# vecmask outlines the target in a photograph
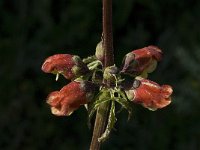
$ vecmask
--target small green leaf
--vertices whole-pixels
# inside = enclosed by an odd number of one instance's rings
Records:
[[[102,67],[102,65],[101,61],[97,60],[96,60],[92,62],[87,65],[87,68],[88,66],[89,70],[93,70],[97,68],[97,67],[101,65]]]
[[[109,135],[111,131],[114,127],[115,124],[117,120],[115,116],[115,101],[112,101],[111,107],[108,119],[108,123],[105,131],[99,139],[98,137],[98,141],[101,142],[105,141],[109,136]]]

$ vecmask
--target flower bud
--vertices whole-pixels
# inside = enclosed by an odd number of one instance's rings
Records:
[[[162,52],[158,47],[154,46],[150,46],[146,47],[143,47],[145,48],[135,50],[125,55],[123,62],[123,67],[121,72],[127,74],[129,74],[135,76],[143,74],[145,76],[147,76],[147,73],[150,73],[154,71],[157,65],[157,61],[160,61],[162,57]]]
[[[96,56],[98,60],[100,60],[103,64],[104,60],[104,53],[103,42],[101,41],[97,44],[96,49],[95,56]]]
[[[67,54],[58,54],[51,56],[46,59],[42,66],[42,70],[46,73],[61,74],[67,79],[72,79],[80,76],[88,72],[89,71],[87,67],[82,61],[79,56]]]
[[[95,89],[95,85],[92,83],[88,81],[72,81],[72,82],[65,86],[59,91],[55,91],[49,94],[48,98],[47,99],[47,103],[51,106],[51,110],[52,114],[59,116],[69,116],[73,111],[77,109],[82,105],[86,104],[91,101],[94,95]]]
[[[114,77],[118,72],[118,68],[114,65],[115,66],[110,66],[105,68],[104,73],[103,75],[104,79],[108,80],[115,81],[115,77]]]
[[[128,99],[136,103],[142,104],[145,107],[151,110],[155,110],[159,108],[162,108],[170,104],[171,102],[171,97],[170,97],[173,91],[171,86],[167,85],[163,85],[161,86],[158,84],[154,82],[140,77],[136,77],[136,80],[134,81],[133,88],[127,91],[126,92]]]

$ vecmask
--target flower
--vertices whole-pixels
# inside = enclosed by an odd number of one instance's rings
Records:
[[[141,104],[145,107],[151,110],[155,110],[159,108],[162,108],[170,104],[171,102],[171,97],[170,97],[173,91],[171,86],[167,85],[163,85],[161,86],[158,84],[154,82],[140,77],[136,77],[136,79],[134,82],[132,89],[131,89],[125,92],[130,100],[136,103],[140,103]]]
[[[60,91],[55,91],[49,94],[49,95],[47,98],[47,102],[51,107],[51,113],[57,116],[69,116],[73,111],[77,109],[82,105],[86,104],[92,100],[95,90],[95,85],[92,83],[88,81],[72,81],[72,82],[63,87]]]
[[[58,54],[51,56],[47,58],[44,62],[42,66],[42,70],[46,73],[50,73],[57,74],[57,76],[56,80],[58,79],[58,75],[61,74],[67,79],[72,79],[76,77],[78,77],[88,72],[89,71],[87,67],[82,61],[79,56],[67,54]]]
[[[121,72],[127,74],[134,75],[132,76],[137,76],[142,74],[146,77],[145,78],[147,77],[147,73],[150,73],[154,71],[157,65],[157,61],[160,61],[162,58],[162,52],[158,47],[154,46],[149,46],[147,47],[143,47],[145,48],[135,50],[125,55],[123,62],[123,67]]]

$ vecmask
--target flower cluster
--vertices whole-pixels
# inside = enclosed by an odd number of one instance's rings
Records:
[[[108,120],[108,124],[104,133],[99,139],[101,141],[107,138],[116,121],[115,112],[115,102],[119,104],[128,111],[130,118],[132,110],[132,103],[140,104],[144,107],[150,110],[156,110],[165,107],[171,103],[171,95],[173,91],[171,86],[167,85],[160,85],[147,79],[149,73],[152,73],[156,68],[157,64],[162,58],[162,52],[157,46],[149,46],[135,50],[125,55],[122,64],[121,69],[118,69],[115,65],[104,68],[103,66],[104,56],[104,50],[101,41],[97,46],[95,55],[82,59],[78,56],[69,54],[58,54],[48,57],[44,62],[41,69],[46,73],[56,74],[56,79],[57,81],[60,74],[71,81],[70,83],[64,86],[61,90],[50,93],[47,99],[47,103],[50,105],[52,114],[59,116],[68,116],[81,106],[87,104],[89,118],[90,120],[95,111],[99,108],[100,104],[104,103],[111,102],[111,106]],[[103,80],[109,80],[110,85],[108,86],[104,84]],[[131,80],[127,79],[127,75],[131,77]]]
[[[173,91],[171,86],[167,85],[164,85],[160,86],[159,84],[144,78],[147,78],[149,73],[153,72],[156,68],[158,60],[159,62],[162,58],[162,52],[158,47],[154,46],[150,46],[135,50],[125,55],[123,62],[123,67],[121,73],[127,74],[131,76],[135,77],[135,79],[132,85],[133,85],[130,89],[125,91],[129,100],[133,101],[133,102],[142,104],[145,107],[151,110],[155,110],[159,108],[163,108],[171,103],[171,97],[170,97]]]
[[[60,74],[62,74],[66,79],[70,79],[73,81],[67,85],[66,85],[59,91],[55,91],[49,94],[48,98],[47,99],[47,103],[51,106],[51,110],[52,114],[59,116],[67,116],[69,115],[81,105],[87,104],[90,100],[91,101],[94,95],[95,91],[95,85],[91,82],[83,80],[77,78],[84,74],[87,74],[89,71],[88,67],[82,61],[79,56],[72,55],[68,54],[58,54],[51,56],[46,59],[42,66],[42,70],[46,73],[51,73],[56,74],[56,80],[58,80],[59,73]]]

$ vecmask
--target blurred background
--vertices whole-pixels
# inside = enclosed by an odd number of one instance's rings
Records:
[[[44,149],[53,150],[86,150],[89,148],[92,132],[87,126],[87,113],[83,106],[76,111],[69,117],[56,117],[51,114],[49,108],[45,102],[46,96],[52,91],[57,90],[68,83],[62,76],[59,81],[55,83],[55,76],[43,73],[40,68],[45,58],[51,55],[59,53],[67,53],[79,55],[83,58],[94,53],[96,45],[100,40],[102,30],[101,19],[101,0],[0,0],[0,7],[0,103],[0,150],[40,150]],[[102,149],[109,150],[194,150],[200,149],[200,77],[200,1],[190,0],[186,0],[182,1],[178,0],[156,0],[152,1],[144,0],[114,0],[113,5],[113,25],[114,37],[115,63],[119,66],[124,55],[134,49],[141,48],[148,45],[157,45],[164,51],[164,58],[154,73],[150,74],[149,78],[161,84],[169,84],[173,86],[174,90],[172,104],[168,107],[158,111],[152,112],[138,105],[133,106],[134,111],[133,118],[127,123],[127,113],[124,111],[118,115],[118,121],[116,125],[116,131],[113,131],[108,141],[103,145]]]

